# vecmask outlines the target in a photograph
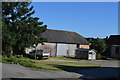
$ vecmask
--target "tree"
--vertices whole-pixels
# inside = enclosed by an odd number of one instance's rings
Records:
[[[5,54],[8,56],[12,55],[10,54],[13,48],[12,47],[15,43],[15,38],[13,33],[11,32],[10,31],[7,27],[7,26],[3,21],[2,24],[2,28],[3,26],[2,33],[2,50],[4,51],[3,54],[7,53]]]
[[[97,52],[97,53],[101,54],[102,53],[107,49],[107,45],[104,39],[96,38],[98,39],[94,38],[87,38],[87,40],[91,43],[90,47],[91,49],[95,49]]]
[[[106,50],[107,46],[105,42],[105,40],[97,38],[99,39],[97,39],[97,43],[96,50],[100,53],[102,53]]]
[[[42,43],[47,39],[42,38],[41,35],[46,29],[47,27],[47,25],[43,25],[43,22],[39,22],[39,18],[37,17],[30,17],[36,12],[33,10],[33,6],[30,6],[31,3],[29,2],[3,2],[2,5],[2,11],[3,19],[2,19],[4,23],[3,28],[3,42],[4,40],[3,45],[3,49],[4,47],[3,51],[6,53],[10,53],[6,51],[7,49],[7,45],[9,45],[10,50],[13,50],[13,53],[16,54],[22,54],[24,53],[24,49],[27,47],[29,47],[33,45],[34,44]]]

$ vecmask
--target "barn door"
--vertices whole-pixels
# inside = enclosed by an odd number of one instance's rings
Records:
[[[58,43],[57,46],[57,56],[67,56],[68,54],[68,45],[66,44],[62,44]]]
[[[69,56],[75,56],[75,51],[77,46],[75,45],[77,44],[68,44],[69,46]]]
[[[89,61],[90,60],[93,58],[92,53],[93,52],[89,52],[88,57]]]

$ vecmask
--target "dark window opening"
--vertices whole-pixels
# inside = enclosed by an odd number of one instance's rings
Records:
[[[115,49],[115,53],[118,54],[120,53],[119,51],[119,47],[116,47]]]
[[[92,52],[89,52],[89,54],[92,54]]]
[[[77,48],[79,48],[79,44],[77,44]]]

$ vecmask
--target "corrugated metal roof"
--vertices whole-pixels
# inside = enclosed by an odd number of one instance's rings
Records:
[[[66,31],[58,30],[47,29],[42,35],[42,37],[43,37],[48,39],[48,42],[63,43],[68,43],[81,44],[89,44],[89,42],[83,37],[75,32]]]

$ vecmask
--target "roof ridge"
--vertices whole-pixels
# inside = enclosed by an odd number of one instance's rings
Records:
[[[64,32],[75,33],[77,32],[70,31],[60,30],[48,29],[47,30],[57,31]]]
[[[120,36],[120,35],[109,35],[112,36]]]

